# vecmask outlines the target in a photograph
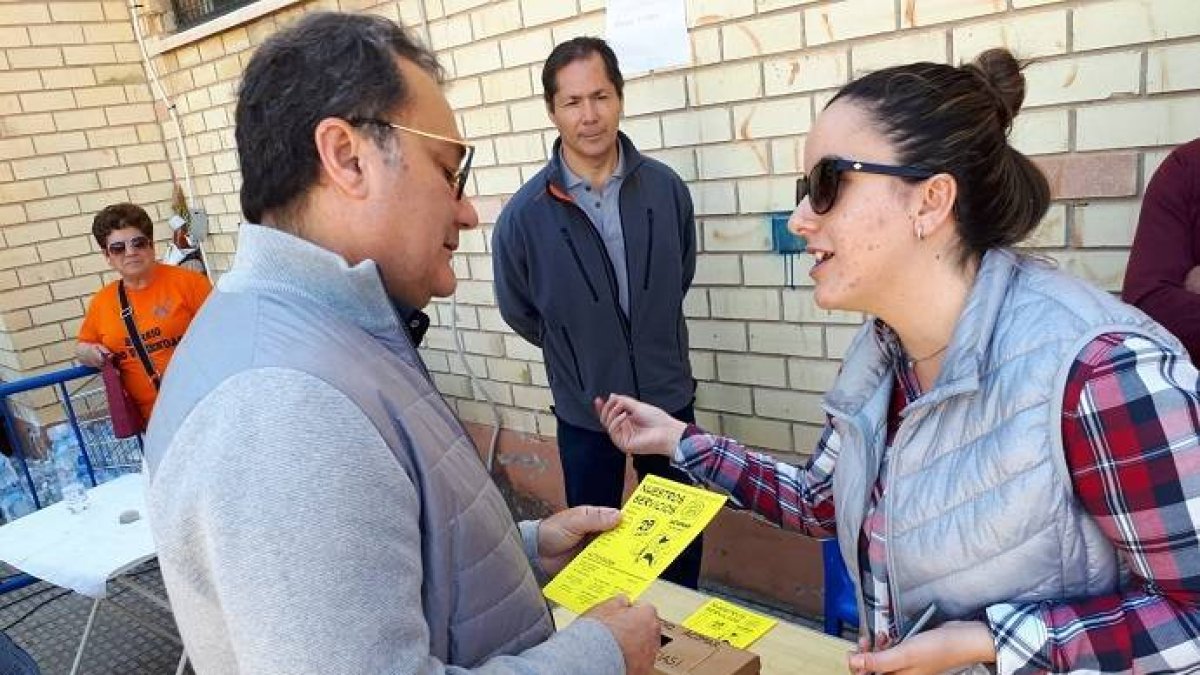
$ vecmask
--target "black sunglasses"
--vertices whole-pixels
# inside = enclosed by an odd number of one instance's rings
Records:
[[[816,163],[809,174],[802,174],[796,181],[796,206],[807,196],[813,212],[819,215],[824,214],[831,210],[836,200],[843,172],[853,171],[917,179],[925,179],[935,175],[935,172],[910,166],[898,166],[877,164],[831,157],[826,157]]]
[[[473,157],[475,153],[475,146],[460,140],[431,133],[397,124],[386,120],[373,118],[352,118],[347,120],[351,125],[358,126],[365,124],[372,124],[414,134],[422,137],[458,145],[463,148],[464,153],[457,168],[453,173],[447,172],[447,178],[451,184],[456,200],[461,200],[464,193],[466,183],[470,173]]]
[[[147,248],[152,244],[148,237],[139,235],[132,238],[126,241],[119,241],[111,242],[105,247],[110,255],[124,255],[127,250],[141,250]]]

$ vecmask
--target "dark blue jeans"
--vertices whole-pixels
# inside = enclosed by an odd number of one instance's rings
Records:
[[[587,505],[620,507],[623,490],[627,456],[613,444],[606,433],[593,431],[572,425],[558,418],[557,427],[559,452],[562,464],[568,506]],[[694,589],[698,586],[702,555],[702,537],[697,537],[664,572],[663,579]],[[689,484],[693,482],[685,472],[672,466],[668,458],[661,456],[642,456],[634,455],[633,464],[639,480],[650,474]],[[695,421],[693,406],[689,405],[671,415],[677,419],[691,423]]]

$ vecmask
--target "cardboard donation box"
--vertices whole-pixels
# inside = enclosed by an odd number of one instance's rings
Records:
[[[657,654],[654,675],[759,675],[761,666],[759,656],[751,652],[735,648],[726,642],[712,639],[667,621],[662,621],[662,646]]]

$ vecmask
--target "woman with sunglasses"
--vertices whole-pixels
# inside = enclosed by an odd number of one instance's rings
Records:
[[[1008,144],[1007,136],[1024,96],[1024,77],[1010,52],[992,49],[967,66],[915,63],[872,73],[847,85],[830,101],[805,140],[806,177],[800,179],[791,229],[807,238],[818,306],[865,313],[869,318],[847,349],[841,371],[822,402],[829,422],[808,466],[797,468],[673,419],[654,407],[617,395],[595,405],[615,444],[631,453],[667,455],[694,477],[731,493],[735,501],[786,528],[815,535],[835,534],[858,591],[862,640],[848,664],[851,671],[907,674],[997,670],[1002,673],[1083,672],[1196,672],[1200,667],[1200,411],[1196,371],[1177,340],[1139,311],[1037,259],[1010,248],[1032,233],[1048,208],[1049,184],[1036,167]],[[932,606],[937,617],[919,633],[900,641]]]
[[[151,221],[145,210],[133,204],[121,203],[105,207],[94,217],[92,232],[110,267],[118,273],[119,278],[103,287],[92,299],[79,332],[76,350],[78,360],[83,364],[99,368],[110,358],[120,371],[122,383],[139,408],[144,422],[148,422],[157,394],[159,382],[177,345],[212,288],[206,276],[193,271],[156,262]],[[139,344],[130,339],[129,325],[122,313],[122,289],[127,300]],[[139,351],[148,358],[144,362]]]

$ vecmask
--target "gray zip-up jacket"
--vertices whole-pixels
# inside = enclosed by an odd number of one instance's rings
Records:
[[[848,347],[843,369],[823,403],[841,442],[833,484],[840,550],[857,580],[859,535],[885,450],[890,454],[885,493],[878,507],[886,513],[889,587],[894,614],[902,635],[929,604],[936,603],[943,619],[968,619],[993,604],[1089,597],[1115,592],[1122,579],[1117,551],[1076,497],[1064,453],[1061,427],[1062,401],[1070,368],[1080,351],[1099,335],[1111,332],[1140,334],[1184,356],[1180,342],[1141,312],[1045,263],[1004,249],[986,253],[933,387],[905,409],[890,448],[885,448],[888,405],[894,384],[893,362],[869,321]]]
[[[678,175],[663,163],[641,155],[624,134],[618,134],[627,169],[618,200],[625,243],[630,304],[628,317],[621,309],[613,269],[601,237],[581,207],[574,203],[561,181],[560,142],[556,142],[551,161],[516,193],[500,215],[492,239],[496,299],[503,318],[518,334],[542,350],[557,414],[569,424],[597,431],[603,430],[592,408],[592,398],[613,393],[628,394],[672,412],[689,405],[695,391],[688,355],[688,336],[682,306],[694,274],[696,255],[694,215],[690,194]]]
[[[174,358],[147,435],[148,508],[166,585],[182,636],[197,673],[263,675],[484,673],[497,675],[578,673],[620,675],[625,665],[615,639],[601,623],[585,619],[556,634],[529,561],[535,558],[536,524],[523,524],[520,533],[465,432],[430,380],[371,261],[349,268],[339,256],[278,230],[243,224],[236,260],[195,320]]]

